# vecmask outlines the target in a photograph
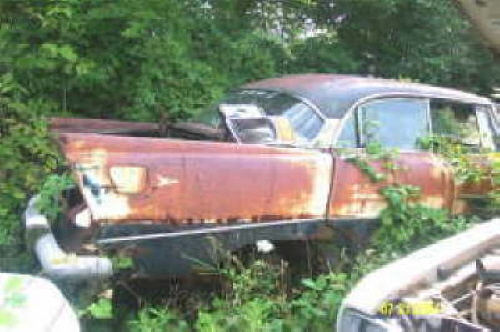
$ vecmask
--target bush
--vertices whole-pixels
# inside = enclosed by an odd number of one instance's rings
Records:
[[[23,251],[22,213],[31,195],[39,189],[43,179],[57,167],[55,150],[49,138],[46,121],[39,114],[48,113],[47,105],[41,102],[33,101],[25,104],[14,99],[2,98],[0,102],[0,136],[2,143],[0,147],[0,159],[2,163],[0,171],[0,255],[3,259],[0,263],[0,269],[4,270],[19,267],[14,258]],[[23,265],[27,262],[23,260],[19,265]],[[14,266],[8,264],[14,262]]]

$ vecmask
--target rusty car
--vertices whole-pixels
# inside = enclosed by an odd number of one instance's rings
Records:
[[[349,154],[363,155],[370,141],[376,139],[384,148],[397,149],[396,161],[400,167],[392,171],[388,181],[417,186],[421,189],[420,201],[427,206],[448,209],[456,213],[467,211],[470,199],[483,195],[491,188],[491,180],[467,185],[455,179],[452,165],[437,154],[421,148],[418,140],[432,134],[448,134],[439,125],[439,115],[446,112],[467,129],[467,137],[456,137],[476,152],[496,150],[497,116],[495,105],[490,99],[452,89],[402,81],[334,74],[299,74],[253,82],[231,91],[196,122],[164,123],[132,123],[119,121],[84,119],[53,119],[52,128],[77,184],[74,188],[65,192],[65,219],[53,226],[37,210],[34,197],[26,213],[27,229],[46,229],[45,244],[35,244],[37,254],[45,270],[54,275],[107,276],[113,272],[107,256],[118,253],[131,258],[136,276],[147,278],[189,274],[200,269],[198,262],[217,263],[220,258],[214,248],[214,240],[224,250],[234,251],[263,242],[271,245],[286,259],[302,258],[300,251],[310,247],[303,243],[341,243],[347,246],[364,243],[377,224],[377,218],[387,202],[379,193],[382,184],[374,182],[349,160]],[[52,263],[58,256],[72,253],[68,269]],[[329,259],[328,250],[318,244],[318,255]]]

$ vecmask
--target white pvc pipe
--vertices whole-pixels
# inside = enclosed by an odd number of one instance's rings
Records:
[[[101,279],[111,276],[113,272],[111,260],[109,258],[90,255],[79,255],[68,253],[61,249],[51,231],[50,225],[45,215],[41,214],[35,206],[39,196],[34,196],[29,202],[25,214],[26,234],[40,234],[32,243],[32,248],[42,266],[43,273],[49,277],[56,279]]]

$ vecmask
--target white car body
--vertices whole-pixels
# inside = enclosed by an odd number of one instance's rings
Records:
[[[443,324],[451,324],[460,328],[456,331],[487,331],[494,330],[498,313],[488,306],[498,303],[496,292],[487,298],[481,298],[482,289],[499,283],[484,283],[480,281],[476,260],[480,258],[487,270],[500,272],[500,218],[478,225],[470,229],[426,247],[370,273],[360,281],[344,300],[338,316],[337,332],[390,331],[433,331],[447,331]],[[413,316],[405,313],[391,316],[381,314],[381,309],[387,303],[404,303],[406,308],[413,308],[417,303],[434,302],[439,303],[440,311],[430,315]],[[473,307],[474,299],[486,305]]]
[[[80,332],[79,320],[75,312],[67,300],[53,283],[43,278],[27,275],[4,273],[0,273],[0,331],[5,332]]]

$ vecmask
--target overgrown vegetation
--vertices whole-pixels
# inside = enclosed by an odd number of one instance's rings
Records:
[[[4,97],[0,97],[0,135],[1,139],[0,152],[1,167],[0,174],[0,270],[7,271],[27,272],[34,268],[34,263],[26,253],[23,243],[23,237],[21,223],[21,214],[31,194],[40,189],[41,181],[57,167],[56,155],[48,136],[46,124],[39,114],[46,111],[46,107],[42,102],[36,101],[21,102],[4,94]],[[0,87],[8,88],[9,84],[5,82]]]
[[[370,142],[366,150],[367,154],[350,159],[374,183],[383,184],[379,192],[386,200],[387,206],[381,213],[381,225],[373,237],[370,246],[350,257],[343,257],[349,264],[339,264],[336,269],[315,278],[302,279],[301,284],[297,285],[283,282],[285,271],[260,260],[256,260],[248,267],[243,267],[234,257],[229,260],[235,264],[218,272],[230,282],[229,290],[200,309],[194,321],[186,320],[180,312],[168,307],[160,309],[146,308],[141,311],[136,319],[130,323],[131,331],[160,331],[166,327],[183,331],[237,331],[243,329],[251,331],[331,331],[335,323],[336,314],[342,299],[350,288],[367,273],[396,258],[435,241],[466,229],[475,219],[462,216],[452,216],[448,210],[428,207],[419,202],[420,188],[411,185],[397,184],[389,182],[390,172],[401,170],[397,164],[397,151],[382,148],[378,142]],[[458,144],[448,142],[446,146],[441,144],[439,151],[443,157],[451,161],[455,158],[467,158]],[[464,177],[462,166],[456,165],[456,181],[474,182],[482,179],[474,176]],[[383,165],[376,168],[375,163]]]
[[[271,1],[251,0],[174,1],[170,0],[108,0],[11,1],[0,2],[0,267],[1,271],[36,272],[36,265],[25,251],[20,217],[29,197],[42,188],[42,180],[57,169],[57,153],[49,138],[46,119],[52,116],[98,117],[148,121],[158,121],[188,118],[212,103],[225,90],[247,81],[289,73],[318,72],[369,74],[385,77],[402,77],[489,94],[491,87],[498,85],[500,73],[491,56],[470,33],[457,11],[448,0]],[[356,257],[346,270],[308,279],[288,290],[281,282],[285,269],[274,270],[259,260],[249,267],[221,271],[232,287],[223,296],[201,306],[195,319],[188,320],[174,308],[145,308],[130,328],[139,331],[161,331],[165,329],[213,331],[228,330],[276,331],[331,330],[337,308],[343,295],[363,274],[398,255],[460,230],[468,225],[463,217],[451,218],[445,210],[430,209],[418,203],[419,188],[391,185],[381,190],[389,205],[382,215],[383,225],[371,247]],[[372,161],[378,159],[384,161],[386,170],[394,168],[391,155],[374,145],[368,148],[370,158],[353,160],[375,182],[385,181],[387,176],[373,167]],[[45,212],[50,211],[57,199],[53,194],[66,184],[57,177],[45,187]],[[460,170],[455,173],[469,177],[474,167],[454,152],[447,158],[455,158]],[[109,303],[102,301],[88,309],[91,314],[108,313]],[[490,201],[500,202],[500,194],[493,192]]]
[[[195,317],[186,317],[178,308],[166,306],[158,307],[145,307],[139,312],[137,318],[127,323],[130,331],[161,331],[168,329],[183,331],[238,331],[242,329],[253,331],[331,331],[342,299],[350,289],[367,273],[416,249],[464,230],[479,219],[475,216],[452,216],[448,210],[428,207],[419,202],[420,188],[414,186],[389,183],[380,190],[380,194],[386,199],[387,206],[380,215],[382,224],[375,234],[369,247],[353,256],[343,258],[349,262],[325,274],[311,278],[302,279],[300,285],[286,283],[286,268],[279,269],[265,261],[255,259],[250,266],[244,266],[234,258],[229,259],[234,263],[226,268],[217,271],[231,286],[218,297],[207,302],[201,301]],[[492,175],[471,162],[469,149],[459,143],[435,136],[423,140],[432,143],[429,147],[440,154],[454,166],[454,175],[457,183],[476,183]],[[397,151],[384,149],[377,143],[367,145],[367,155],[351,159],[372,182],[377,183],[385,181],[389,178],[389,174],[377,170],[372,163],[382,163],[381,169],[388,172],[400,169],[394,159],[397,155]],[[492,190],[487,207],[498,210],[497,191]],[[498,165],[494,164],[492,174],[498,174]],[[493,177],[494,186],[499,184]]]
[[[74,185],[75,185],[73,180],[68,173],[64,173],[62,174],[51,174],[47,176],[39,192],[39,198],[37,202],[37,207],[41,213],[45,215],[51,222],[55,222],[58,218],[63,210],[62,203],[62,192]]]
[[[398,150],[383,148],[379,142],[373,140],[368,142],[366,149],[366,155],[352,157],[348,160],[356,165],[373,183],[381,184],[380,195],[385,199],[387,206],[380,214],[381,226],[374,236],[374,247],[383,247],[384,252],[405,252],[435,241],[466,228],[468,223],[466,218],[462,216],[452,216],[449,210],[429,207],[419,201],[421,194],[421,189],[413,185],[395,183],[391,181],[391,173],[404,172],[397,162]],[[480,181],[486,174],[481,170],[481,176],[472,177],[478,171],[479,167],[472,167],[460,144],[440,145],[439,150],[433,151],[441,155],[455,167],[454,175],[458,183]],[[463,160],[462,164],[456,164],[455,158]],[[435,140],[423,138],[424,142]],[[464,172],[469,172],[469,176],[464,176]],[[468,167],[464,167],[464,163],[468,163]]]

